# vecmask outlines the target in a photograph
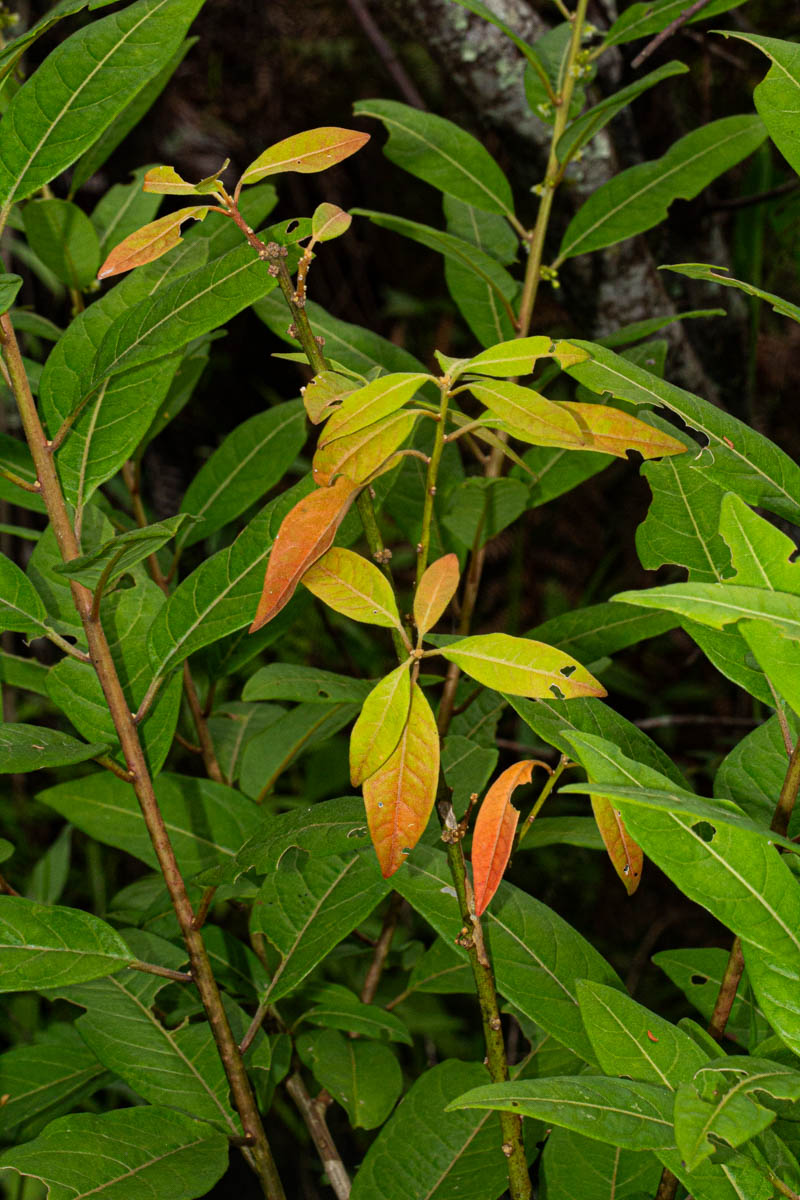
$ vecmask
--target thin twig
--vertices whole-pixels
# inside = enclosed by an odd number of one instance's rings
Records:
[[[131,969],[161,977],[178,982],[193,982],[193,978],[192,973],[182,972],[158,965],[136,960],[128,964],[129,969]]]
[[[5,878],[1,873],[0,876],[0,893],[11,896],[19,896],[21,895]]]
[[[426,104],[402,65],[392,47],[378,27],[363,0],[347,0],[349,6],[365,35],[371,43],[388,74],[391,76],[407,104],[424,111]]]
[[[667,40],[672,36],[693,16],[709,4],[711,0],[694,0],[694,2],[649,42],[630,64],[633,69],[637,69]]]
[[[325,1116],[325,1105],[310,1096],[298,1071],[294,1073],[286,1080],[286,1089],[300,1112],[315,1146],[324,1170],[338,1200],[348,1200],[351,1193],[351,1181],[340,1155],[327,1127]]]
[[[384,918],[383,924],[365,980],[360,997],[362,1003],[369,1004],[373,1002],[396,928],[403,902],[402,897],[397,893],[393,893]]]
[[[41,486],[38,480],[30,482],[3,466],[0,466],[0,476],[25,491],[37,494],[41,492]]]

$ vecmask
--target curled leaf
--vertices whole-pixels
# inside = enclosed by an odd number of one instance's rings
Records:
[[[460,572],[457,554],[451,553],[440,558],[430,565],[424,573],[416,590],[413,607],[414,621],[421,636],[434,627],[451,601],[458,587]]]
[[[608,799],[592,795],[590,799],[596,823],[613,866],[626,889],[628,895],[632,895],[639,886],[643,865],[643,851],[629,835],[619,812]]]
[[[472,859],[475,912],[479,917],[489,904],[499,885],[510,856],[520,812],[510,802],[511,795],[518,785],[530,782],[534,763],[530,760],[524,760],[505,770],[492,785],[482,803],[474,827],[471,859]]]
[[[147,172],[144,177],[143,188],[144,192],[173,195],[214,194],[219,193],[219,184],[216,176],[212,176],[195,184],[184,181],[171,166],[160,166]]]
[[[98,272],[98,280],[135,268],[155,260],[181,242],[181,227],[188,220],[204,220],[209,210],[207,206],[195,206],[179,210],[144,226],[127,237],[112,250]]]
[[[368,134],[337,127],[320,127],[285,139],[266,150],[247,167],[240,181],[241,185],[253,184],[270,175],[287,172],[312,173],[319,172],[339,163],[360,149],[370,139]]]
[[[315,241],[320,242],[328,241],[340,236],[346,232],[351,225],[352,217],[338,206],[331,203],[324,202],[317,207],[312,217],[312,234]]]
[[[383,766],[396,747],[406,725],[409,713],[411,694],[408,661],[396,668],[379,682],[367,697],[351,733],[349,755],[352,786],[357,786]]]
[[[344,548],[333,547],[302,575],[302,583],[316,596],[333,609],[354,620],[379,626],[403,629],[391,585],[379,568],[362,556]]]
[[[369,829],[384,879],[390,877],[401,865],[424,831],[434,802],[438,783],[440,748],[438,732],[433,714],[421,688],[415,683],[412,687],[411,702],[407,722],[395,750],[379,770],[364,781],[363,792]]]
[[[350,379],[331,370],[326,370],[315,376],[302,391],[303,402],[309,419],[313,424],[318,424],[325,419],[331,409],[337,408],[347,396],[356,389],[355,383]]]
[[[319,488],[299,501],[284,519],[274,540],[268,564],[262,593],[254,620],[248,632],[255,632],[270,621],[290,600],[302,575],[330,548],[337,530],[359,490],[359,486],[342,475],[331,488]]]

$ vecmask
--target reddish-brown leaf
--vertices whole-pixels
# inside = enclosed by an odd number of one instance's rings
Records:
[[[337,127],[322,127],[292,136],[268,148],[247,167],[240,181],[242,185],[253,184],[270,175],[287,172],[312,173],[324,170],[342,161],[360,149],[370,139],[368,134]]]
[[[308,419],[315,424],[319,424],[329,415],[329,411],[339,406],[346,397],[358,388],[355,381],[331,370],[327,370],[317,374],[301,392]]]
[[[359,490],[359,486],[347,477],[340,476],[332,487],[318,489],[299,501],[284,519],[275,538],[268,563],[262,594],[250,632],[254,632],[270,621],[290,600],[302,575],[330,548],[337,530]]]
[[[181,227],[188,220],[203,220],[209,211],[207,206],[196,206],[178,210],[143,227],[127,237],[112,250],[98,272],[98,279],[103,279],[145,264],[158,258],[181,242]]]
[[[312,234],[315,241],[320,242],[328,241],[340,236],[351,226],[352,217],[338,206],[330,203],[324,202],[317,207],[312,218]]]
[[[687,448],[681,441],[658,428],[644,422],[630,414],[605,405],[565,401],[558,405],[572,416],[581,430],[585,449],[626,457],[629,450],[635,450],[646,459],[685,453]]]
[[[640,882],[643,864],[643,852],[627,832],[619,812],[613,806],[612,802],[602,797],[591,796],[591,803],[597,825],[613,866],[630,896],[635,892]]]
[[[505,770],[492,785],[481,805],[474,828],[471,858],[472,862],[475,909],[476,915],[480,916],[489,904],[499,885],[508,862],[519,817],[519,813],[510,802],[511,795],[517,786],[530,782],[534,763],[530,760],[524,760]]]
[[[450,553],[433,562],[423,574],[415,594],[413,606],[414,621],[421,636],[434,627],[446,609],[456,592],[460,576],[459,562],[456,554]]]
[[[409,436],[417,419],[418,413],[399,411],[346,437],[337,438],[316,451],[313,461],[313,478],[318,485],[325,486],[335,477],[343,474],[359,483],[363,483],[372,478]]]
[[[438,732],[432,711],[419,685],[413,684],[408,719],[395,749],[383,765],[362,784],[369,829],[384,878],[391,876],[401,865],[424,831],[434,802],[438,782],[440,749]]]

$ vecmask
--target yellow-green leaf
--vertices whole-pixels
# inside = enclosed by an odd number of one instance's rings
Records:
[[[440,558],[430,565],[424,573],[415,594],[413,608],[414,619],[420,636],[432,629],[446,610],[458,587],[460,572],[457,554],[451,553]]]
[[[382,766],[395,749],[406,725],[409,713],[411,694],[409,663],[403,663],[380,681],[365,700],[360,714],[353,727],[350,740],[350,773],[353,786],[358,786]]]
[[[470,389],[477,399],[501,419],[506,429],[513,436],[536,445],[572,448],[581,448],[585,439],[574,415],[569,412],[563,404],[552,402],[531,389],[506,381],[492,383],[470,384]]]
[[[328,241],[340,236],[347,231],[351,224],[353,218],[349,214],[336,205],[327,202],[319,205],[314,212],[312,219],[312,234],[315,241],[320,242]]]
[[[584,444],[581,448],[612,454],[624,458],[630,450],[635,450],[646,459],[685,453],[687,447],[683,442],[627,413],[608,406],[564,401],[561,406],[573,416],[583,435]]]
[[[524,376],[532,373],[538,359],[549,354],[553,343],[550,337],[540,335],[502,342],[485,350],[467,362],[463,371],[494,377]]]
[[[413,684],[408,719],[395,750],[381,768],[363,782],[363,790],[368,824],[383,876],[387,878],[396,871],[424,832],[434,801],[438,783],[440,748],[438,732],[433,714],[421,688]]]
[[[159,166],[147,172],[143,182],[143,191],[151,193],[177,195],[218,194],[219,186],[215,177],[195,184],[185,181],[171,166]]]
[[[353,380],[334,371],[328,370],[317,374],[301,392],[306,413],[312,424],[318,424],[330,415],[328,410],[339,406],[345,398],[355,390],[356,386]]]
[[[590,798],[596,823],[613,866],[629,895],[633,894],[639,886],[643,865],[643,851],[629,835],[619,812],[608,799],[593,795]]]
[[[470,637],[449,644],[440,649],[441,654],[479,682],[495,690],[521,696],[566,699],[591,696],[601,697],[607,694],[602,685],[572,657],[551,646],[532,640],[497,633]]]
[[[337,476],[344,475],[361,485],[373,478],[412,432],[418,414],[401,411],[366,427],[349,436],[336,439],[317,451],[313,460],[313,478],[319,486],[326,486]]]
[[[352,392],[343,401],[340,408],[329,418],[317,444],[322,448],[335,439],[349,436],[379,421],[402,408],[418,389],[430,376],[423,373],[400,373],[387,374]]]
[[[255,632],[272,619],[290,600],[302,575],[330,548],[337,530],[359,490],[359,486],[346,477],[340,477],[332,487],[318,489],[299,501],[284,519],[274,540],[266,572],[262,593],[250,632]]]
[[[209,210],[207,206],[195,206],[179,210],[144,226],[127,237],[112,250],[98,272],[98,279],[103,279],[145,264],[157,259],[182,241],[180,228],[188,220],[204,220]]]
[[[399,614],[391,585],[379,568],[362,556],[342,547],[333,547],[302,575],[302,583],[316,596],[333,609],[352,619],[365,623],[402,629]]]
[[[370,139],[368,134],[337,127],[321,127],[287,138],[267,149],[247,167],[240,181],[242,185],[253,184],[270,175],[288,172],[311,173],[319,172],[339,163],[360,149]]]

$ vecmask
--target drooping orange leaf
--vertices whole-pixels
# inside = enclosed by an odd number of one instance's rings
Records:
[[[338,438],[317,450],[313,460],[313,478],[319,486],[326,486],[337,476],[344,474],[349,478],[361,484],[372,478],[408,437],[412,431],[419,414],[401,411],[366,427],[347,437]]]
[[[253,184],[270,175],[287,172],[312,173],[319,172],[335,165],[359,150],[370,139],[368,134],[337,127],[321,127],[294,135],[268,148],[247,167],[239,182],[243,185]]]
[[[396,668],[379,682],[366,698],[351,733],[349,753],[351,783],[356,787],[382,767],[396,747],[406,725],[410,708],[411,692],[409,673],[409,662]]]
[[[424,573],[416,590],[413,606],[414,621],[421,636],[434,627],[451,601],[458,587],[460,572],[457,554],[450,553],[433,562]]]
[[[438,781],[440,749],[438,732],[432,711],[420,687],[416,683],[412,686],[411,701],[407,722],[396,747],[384,764],[362,784],[369,829],[384,879],[390,877],[401,865],[424,831],[435,799]]]
[[[316,596],[333,609],[354,620],[379,626],[403,629],[392,588],[386,577],[375,564],[362,556],[342,547],[333,547],[302,575],[302,583]]]
[[[628,834],[620,814],[613,806],[612,802],[603,797],[591,796],[591,804],[597,825],[611,861],[628,894],[632,895],[639,886],[643,865],[643,852],[636,842]]]
[[[351,226],[352,217],[338,206],[331,203],[324,202],[317,207],[312,217],[312,235],[315,241],[322,242],[328,241],[340,236]]]
[[[155,221],[132,233],[115,247],[108,256],[98,272],[97,279],[103,279],[145,264],[158,258],[181,242],[181,227],[188,220],[204,220],[209,210],[207,206],[195,206],[179,210]]]
[[[496,633],[465,638],[441,647],[439,652],[479,682],[497,691],[535,698],[603,697],[607,694],[605,688],[577,661],[557,648],[530,639]]]
[[[218,194],[220,190],[220,185],[216,176],[209,177],[195,184],[185,181],[171,166],[160,166],[147,172],[143,182],[143,191],[151,193],[177,195]]]
[[[477,916],[481,915],[492,899],[502,878],[510,856],[520,812],[510,802],[511,795],[518,785],[530,782],[534,763],[530,760],[524,760],[505,770],[492,785],[482,803],[474,827],[471,858],[472,862],[475,911]]]
[[[301,391],[306,412],[311,423],[320,424],[329,414],[329,410],[341,404],[345,397],[356,390],[357,384],[352,380],[329,369],[316,375]]]
[[[635,450],[646,459],[685,453],[687,448],[681,441],[660,429],[650,425],[630,414],[605,405],[565,401],[559,406],[569,412],[581,429],[586,444],[583,448],[611,454],[624,458],[629,450]]]
[[[262,594],[250,632],[255,632],[271,620],[290,600],[302,575],[330,548],[337,530],[359,490],[358,485],[342,475],[332,487],[318,489],[299,501],[284,519],[275,538],[268,563]]]
[[[374,380],[352,392],[343,402],[341,406],[328,420],[318,442],[320,449],[335,439],[348,436],[376,423],[402,408],[424,382],[432,377],[423,373],[391,373]]]

